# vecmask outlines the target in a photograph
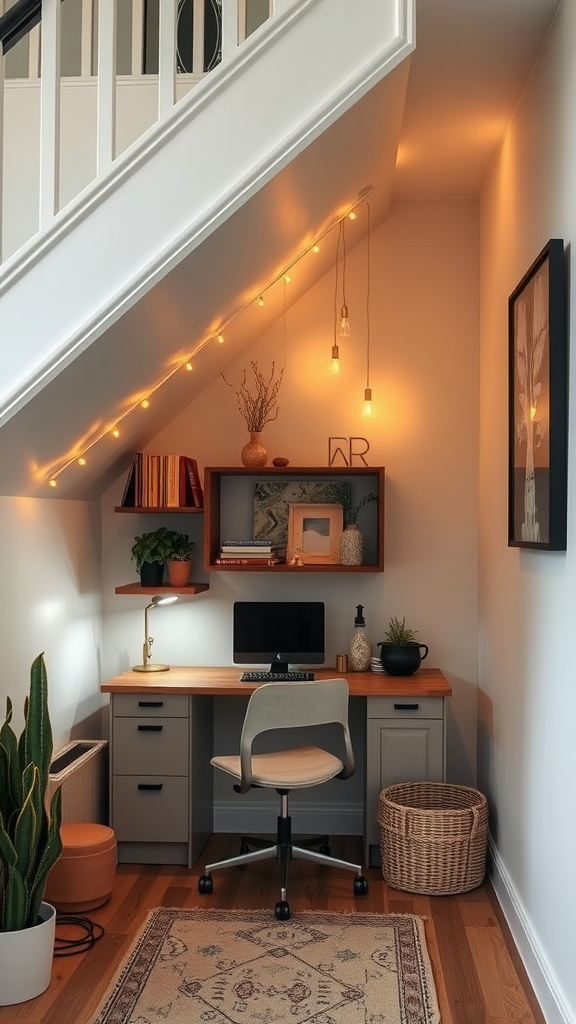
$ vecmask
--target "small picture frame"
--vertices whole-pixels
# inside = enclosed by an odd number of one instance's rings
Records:
[[[567,524],[567,370],[566,300],[563,239],[550,239],[509,298],[509,459],[508,546],[556,551],[566,550]]]
[[[290,503],[288,510],[288,531],[287,564],[340,564],[340,544],[343,526],[343,505],[337,504]]]

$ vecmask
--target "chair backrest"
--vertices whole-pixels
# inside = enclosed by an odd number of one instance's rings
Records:
[[[344,745],[343,769],[338,778],[347,779],[354,773],[354,759],[348,723],[348,711],[349,689],[346,679],[332,679],[301,682],[281,682],[262,684],[253,692],[248,703],[242,730],[240,744],[241,771],[242,775],[239,791],[246,792],[252,784],[251,757],[252,745],[255,737],[266,731],[335,723],[340,724]]]

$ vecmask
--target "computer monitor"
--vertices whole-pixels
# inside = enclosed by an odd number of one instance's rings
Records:
[[[236,601],[233,606],[233,660],[240,664],[259,664],[270,662],[270,672],[287,672],[290,664],[322,664],[325,659],[325,607],[323,602],[309,601],[286,602],[270,601],[255,602],[249,601]]]

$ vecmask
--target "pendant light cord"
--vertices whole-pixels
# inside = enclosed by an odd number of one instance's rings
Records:
[[[367,230],[366,261],[366,350],[366,384],[367,390],[370,386],[370,205],[367,201],[366,205],[367,217]]]

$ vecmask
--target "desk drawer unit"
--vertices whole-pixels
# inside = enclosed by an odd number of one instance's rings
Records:
[[[111,823],[117,838],[119,862],[135,862],[190,863],[190,702],[188,696],[170,695],[157,697],[137,694],[118,694],[112,696],[111,743]]]
[[[382,789],[394,783],[412,781],[443,781],[445,773],[445,705],[443,697],[368,697],[367,702],[365,842],[365,858],[370,867],[380,864],[379,827],[377,819],[379,795]]]

